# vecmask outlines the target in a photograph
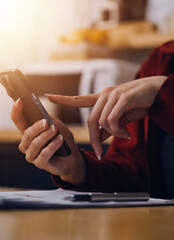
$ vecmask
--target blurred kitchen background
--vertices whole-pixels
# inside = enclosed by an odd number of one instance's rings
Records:
[[[49,102],[43,95],[45,93],[54,93],[71,95],[92,93],[100,91],[105,87],[121,83],[132,80],[140,65],[148,56],[152,49],[169,40],[174,39],[174,0],[168,0],[48,0],[0,0],[0,70],[12,68],[18,68],[23,71],[34,90],[40,97],[41,100],[49,112],[57,116],[70,127],[74,134],[77,143],[81,146],[89,148],[89,140],[86,127],[86,121],[91,109],[75,109],[66,107],[58,106]],[[10,119],[10,112],[12,101],[7,95],[2,86],[0,86],[0,185],[7,186],[24,187],[49,188],[53,187],[52,183],[48,181],[48,175],[36,169],[20,159],[25,157],[17,151],[17,146],[20,140],[20,136],[14,125]]]

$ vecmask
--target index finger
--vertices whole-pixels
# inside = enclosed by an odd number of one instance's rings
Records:
[[[89,94],[85,95],[71,96],[55,95],[51,94],[44,94],[47,96],[49,100],[55,103],[64,105],[68,106],[77,107],[89,107],[94,106],[98,99],[100,95],[100,93],[95,93],[97,94]]]

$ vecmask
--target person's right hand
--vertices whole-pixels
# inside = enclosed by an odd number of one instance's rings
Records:
[[[136,80],[119,85],[106,88],[100,93],[81,96],[73,96],[51,95],[47,94],[48,98],[54,103],[66,105],[74,107],[93,107],[93,108],[89,117],[88,122],[89,131],[91,143],[99,159],[102,152],[102,146],[101,142],[107,138],[111,135],[122,138],[130,138],[129,134],[125,128],[125,125],[134,121],[144,118],[148,113],[148,109],[153,103],[161,86],[167,77],[163,76],[154,76]]]
[[[55,124],[50,126],[45,119],[38,121],[31,126],[28,125],[24,117],[23,112],[23,103],[21,99],[18,99],[13,105],[11,114],[11,118],[17,127],[20,131],[22,135],[22,139],[19,147],[20,151],[26,155],[26,160],[31,163],[37,166],[38,168],[43,169],[55,175],[60,176],[61,179],[75,185],[82,185],[85,181],[85,165],[84,160],[82,155],[75,144],[73,136],[69,129],[59,120],[53,116],[51,116]],[[53,157],[53,155],[61,146],[63,142],[63,137],[71,149],[71,155],[67,157]],[[57,128],[61,134],[57,135]],[[53,138],[53,140],[48,144],[49,140]]]

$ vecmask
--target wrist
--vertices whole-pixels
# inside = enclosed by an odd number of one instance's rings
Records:
[[[77,151],[76,156],[76,161],[78,161],[75,168],[74,169],[70,175],[62,176],[59,177],[64,181],[74,185],[81,185],[85,183],[86,179],[86,166],[83,154],[82,155],[81,151]]]

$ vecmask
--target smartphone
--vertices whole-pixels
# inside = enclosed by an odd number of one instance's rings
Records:
[[[39,99],[35,94],[31,86],[21,71],[17,69],[12,70],[3,72],[0,72],[0,82],[5,88],[8,95],[15,101],[19,98],[21,98],[24,104],[24,115],[29,125],[33,125],[35,122],[44,118],[47,120],[50,125],[54,123],[52,119],[44,107]],[[61,147],[55,152],[54,156],[58,156],[67,157],[71,154],[71,150],[65,141],[65,139]],[[58,131],[57,136],[59,133]]]

